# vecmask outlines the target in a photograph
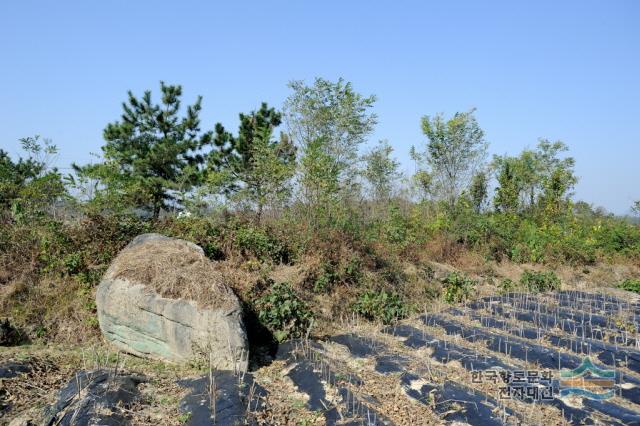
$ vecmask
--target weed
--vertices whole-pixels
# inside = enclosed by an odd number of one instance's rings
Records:
[[[321,271],[316,278],[313,284],[313,291],[317,293],[321,293],[326,292],[332,288],[335,283],[339,281],[339,275],[336,273],[334,265],[330,262],[324,261],[321,266]]]
[[[516,283],[512,280],[508,278],[505,278],[500,282],[498,286],[499,292],[501,294],[506,294],[514,291],[516,287]]]
[[[360,295],[353,307],[353,311],[371,320],[381,320],[384,324],[388,324],[395,320],[405,318],[409,312],[408,308],[397,293],[389,293],[385,291],[376,292],[372,291],[368,291]]]
[[[185,424],[191,419],[192,413],[190,412],[184,412],[186,413],[181,413],[177,418],[177,419],[180,423]]]
[[[300,337],[306,332],[310,325],[313,315],[304,301],[300,300],[288,283],[279,283],[274,285],[269,289],[268,293],[257,300],[256,305],[259,321],[270,330],[278,341],[282,341],[292,337]]]
[[[82,269],[83,265],[82,253],[78,252],[73,252],[75,253],[71,253],[64,257],[63,262],[66,274],[72,275],[77,273]]]
[[[359,284],[362,279],[363,274],[362,269],[363,268],[362,261],[358,256],[352,256],[342,270],[342,280],[346,283],[355,285]]]
[[[619,284],[618,287],[622,289],[640,294],[640,279],[626,279]]]
[[[444,299],[446,302],[451,304],[456,303],[460,303],[470,298],[476,284],[477,283],[465,275],[455,272],[453,272],[448,274],[446,278],[443,280],[444,288]]]
[[[537,293],[556,290],[560,289],[561,282],[558,276],[553,271],[543,272],[525,270],[520,279],[520,284],[531,292]]]

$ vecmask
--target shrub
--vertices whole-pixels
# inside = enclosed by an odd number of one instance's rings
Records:
[[[78,252],[74,252],[69,254],[65,256],[63,260],[65,272],[70,275],[76,274],[80,272],[83,265],[82,253]]]
[[[385,324],[388,324],[395,320],[405,318],[409,312],[408,308],[397,293],[389,293],[385,291],[368,291],[360,295],[360,296],[353,306],[353,311],[361,315],[370,320],[376,320],[381,321]]]
[[[386,221],[383,222],[382,230],[385,240],[394,245],[400,246],[404,246],[407,242],[409,235],[409,225],[406,217],[397,206],[393,205],[389,207],[389,216]]]
[[[498,287],[499,289],[500,294],[504,294],[512,292],[515,290],[515,285],[514,281],[508,278],[504,278],[500,283]]]
[[[476,282],[465,275],[455,272],[453,272],[448,274],[446,278],[443,280],[444,288],[444,300],[448,303],[459,303],[469,298],[475,288]]]
[[[324,261],[321,266],[321,270],[316,277],[313,286],[313,292],[320,293],[329,291],[333,286],[339,279],[339,277],[335,270],[334,265],[330,262]]]
[[[256,305],[259,321],[273,333],[276,340],[283,341],[288,338],[299,337],[303,336],[310,326],[313,315],[304,301],[300,300],[288,283],[279,283],[272,286],[269,290],[267,294],[261,297],[256,301]]]
[[[306,286],[317,293],[325,293],[335,289],[337,285],[356,286],[360,284],[364,276],[364,272],[365,268],[363,255],[357,251],[349,247],[339,246],[340,241],[336,241],[336,243],[333,247],[329,246],[320,245],[321,249],[317,255],[321,258],[318,265],[311,270],[305,281]]]
[[[561,283],[559,278],[553,271],[541,272],[525,270],[520,279],[520,284],[532,292],[541,292],[557,290],[560,288]]]
[[[624,290],[631,291],[631,292],[640,293],[640,279],[626,279],[619,284],[618,287]]]
[[[285,244],[281,243],[278,239],[274,238],[261,228],[250,226],[240,226],[235,233],[235,243],[245,256],[252,255],[262,261],[270,260],[274,262],[279,262],[288,263],[290,256],[289,251]]]
[[[346,283],[355,285],[359,284],[362,279],[363,275],[363,263],[361,259],[356,256],[352,256],[349,260],[344,267],[342,271],[342,280]]]

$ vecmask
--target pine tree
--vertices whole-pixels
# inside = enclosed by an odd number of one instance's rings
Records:
[[[146,91],[141,99],[128,92],[128,101],[122,104],[123,112],[120,120],[107,125],[103,134],[106,144],[102,147],[104,162],[96,165],[74,166],[78,173],[98,180],[103,191],[109,194],[111,199],[123,197],[131,207],[151,208],[154,219],[158,217],[162,208],[166,208],[169,202],[174,201],[176,192],[184,193],[200,182],[202,175],[200,166],[204,160],[201,150],[211,143],[212,132],[201,132],[199,116],[202,98],[198,97],[195,103],[187,107],[184,117],[180,115],[182,90],[181,86],[167,85],[161,81],[160,86],[162,96],[160,104],[154,103],[150,91]]]
[[[260,109],[247,114],[239,114],[240,123],[237,137],[230,133],[218,122],[215,130],[214,143],[215,149],[208,155],[210,178],[221,183],[224,193],[242,203],[246,203],[255,208],[258,221],[260,221],[265,207],[287,197],[290,191],[289,182],[295,170],[295,148],[286,135],[281,133],[279,142],[273,139],[273,131],[281,124],[282,114],[262,102]]]

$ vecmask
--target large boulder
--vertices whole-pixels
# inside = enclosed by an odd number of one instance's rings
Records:
[[[183,362],[198,359],[211,363],[213,368],[225,370],[246,370],[248,359],[248,345],[240,303],[229,287],[225,285],[220,274],[198,246],[189,242],[156,234],[144,234],[135,238],[115,259],[105,274],[97,290],[96,299],[99,323],[104,336],[123,351],[145,357],[175,362]]]

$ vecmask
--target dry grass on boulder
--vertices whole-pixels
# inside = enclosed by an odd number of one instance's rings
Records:
[[[153,240],[129,247],[122,251],[113,262],[106,274],[105,278],[114,279],[122,279],[141,284],[164,297],[174,299],[182,299],[194,301],[202,308],[230,308],[238,304],[237,299],[231,290],[225,283],[220,272],[216,270],[212,261],[182,240],[174,239],[170,240]]]

